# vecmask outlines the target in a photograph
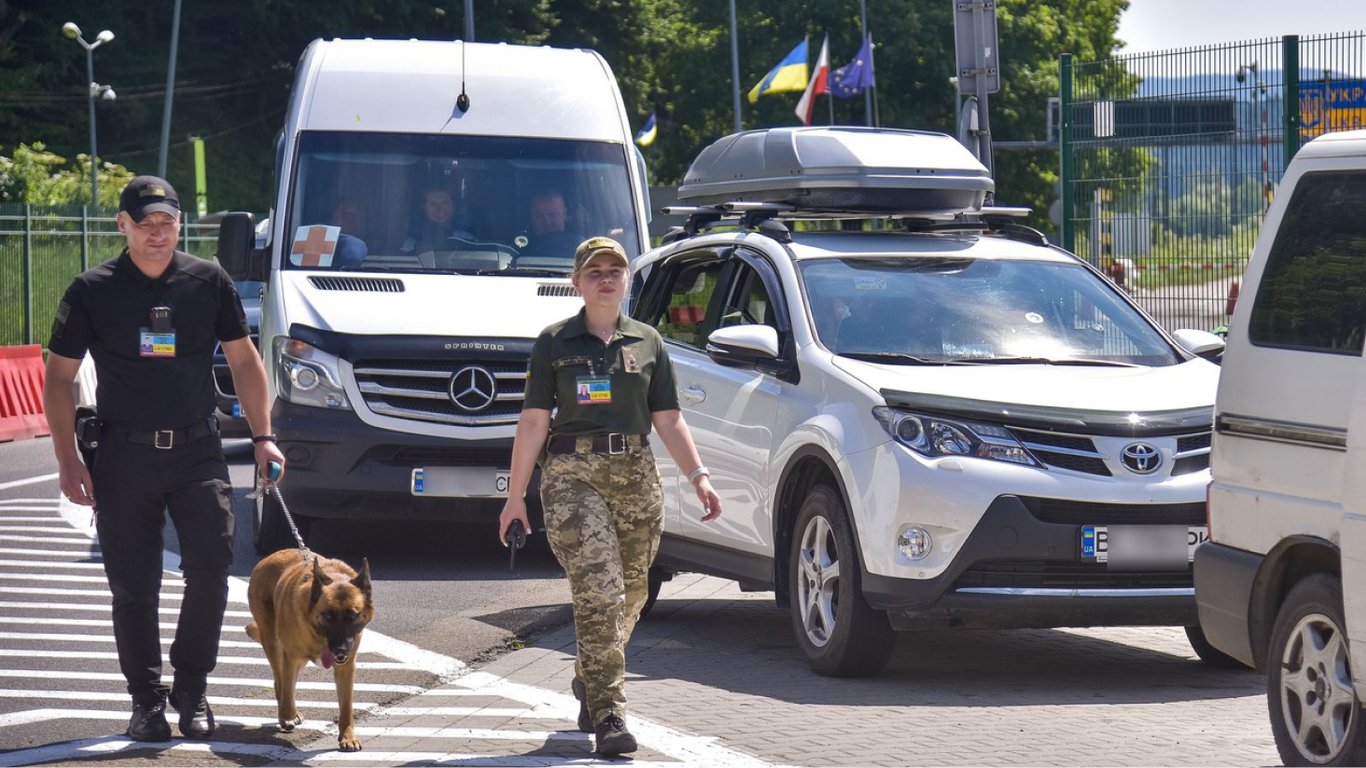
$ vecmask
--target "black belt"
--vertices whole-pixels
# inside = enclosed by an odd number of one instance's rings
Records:
[[[584,435],[580,436],[566,435],[552,437],[548,442],[547,447],[548,453],[559,454],[590,453],[617,455],[625,454],[629,449],[639,450],[647,441],[646,435],[613,433],[600,435]]]
[[[169,449],[219,433],[219,424],[216,418],[210,417],[191,426],[175,429],[146,430],[132,429],[121,423],[103,423],[104,428],[110,428],[119,433],[129,442],[153,446],[159,449]]]

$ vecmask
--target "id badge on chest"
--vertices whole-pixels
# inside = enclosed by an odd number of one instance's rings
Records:
[[[606,405],[611,403],[611,378],[590,376],[578,376],[576,380],[577,401],[578,405]]]
[[[172,324],[172,312],[169,307],[160,306],[151,308],[149,319],[151,327],[139,329],[139,353],[141,357],[168,357],[172,358],[176,356],[176,333]]]

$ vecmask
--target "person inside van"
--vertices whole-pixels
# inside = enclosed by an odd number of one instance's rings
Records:
[[[448,242],[451,238],[469,241],[477,239],[459,220],[455,199],[450,191],[443,187],[434,187],[427,190],[422,196],[420,221],[400,248],[400,253],[417,253],[454,250]]]
[[[519,250],[519,261],[527,259],[549,259],[562,258],[567,267],[576,248],[584,239],[583,234],[569,230],[569,213],[564,194],[552,188],[535,193],[530,199],[528,216],[529,222],[527,230],[517,237],[515,242]]]
[[[341,229],[332,266],[343,269],[358,267],[368,254],[368,247],[364,239],[366,232],[365,210],[355,199],[347,197],[341,199],[335,207],[328,223]]]

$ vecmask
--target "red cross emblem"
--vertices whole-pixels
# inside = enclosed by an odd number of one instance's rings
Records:
[[[291,251],[290,262],[296,266],[309,267],[330,267],[337,245],[341,229],[335,226],[315,225],[306,225],[298,228]]]

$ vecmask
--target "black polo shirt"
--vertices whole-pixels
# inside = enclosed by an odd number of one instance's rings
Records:
[[[120,256],[76,276],[58,307],[48,348],[52,353],[78,360],[90,351],[97,373],[97,408],[103,420],[122,423],[134,429],[175,429],[190,426],[211,416],[217,401],[213,378],[213,354],[217,341],[234,341],[248,335],[248,324],[232,280],[218,264],[177,250],[163,274],[152,280],[140,271],[125,250]],[[170,307],[172,335],[158,333],[151,320],[153,307]]]
[[[653,412],[679,409],[674,371],[665,346],[656,330],[627,316],[619,315],[617,331],[607,344],[588,331],[583,312],[545,328],[534,344],[529,361],[524,408],[555,410],[551,426],[551,436],[605,434],[609,433],[648,434],[651,430]]]

